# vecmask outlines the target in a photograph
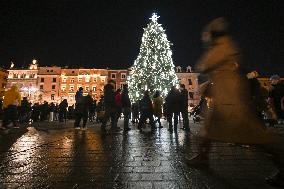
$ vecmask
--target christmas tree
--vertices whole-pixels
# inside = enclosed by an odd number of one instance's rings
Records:
[[[172,58],[172,52],[170,48],[171,44],[167,39],[167,34],[166,36],[165,31],[162,27],[157,21],[159,17],[154,13],[150,19],[151,21],[148,25],[144,30],[142,41],[139,54],[131,69],[132,69],[129,79],[128,77],[129,93],[130,97],[133,102],[141,99],[145,90],[149,90],[151,97],[157,89],[165,96],[172,86],[177,84],[178,80],[174,70],[174,66]]]

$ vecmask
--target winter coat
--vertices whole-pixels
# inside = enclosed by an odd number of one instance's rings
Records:
[[[175,112],[179,112],[180,110],[180,94],[178,90],[176,89],[174,90],[170,90],[165,100],[165,105],[168,113]]]
[[[131,108],[131,102],[129,97],[128,90],[126,89],[124,89],[121,95],[121,102],[122,108]]]
[[[183,111],[188,111],[188,91],[186,89],[182,89],[180,92],[180,97],[179,95],[180,101],[180,110]]]
[[[18,90],[17,86],[12,86],[11,89],[10,89],[4,93],[3,108],[7,108],[9,105],[13,105],[20,106],[21,104],[21,96]]]
[[[154,114],[155,116],[160,118],[161,116],[162,118],[162,112],[163,102],[163,98],[161,96],[157,96],[159,97],[153,98],[153,106],[154,110],[153,108]]]
[[[113,91],[114,89],[112,85],[111,84],[107,84],[106,86],[105,84],[104,91],[104,106],[112,107],[116,107],[115,98],[115,92]]]
[[[153,105],[151,100],[149,96],[142,96],[144,97],[140,100],[139,104],[139,108],[141,112],[144,112],[153,113]]]
[[[238,72],[238,64],[239,60],[238,55],[238,50],[229,36],[223,36],[216,39],[213,47],[206,52],[197,65],[197,71],[208,74],[209,78],[213,84],[210,90],[213,100],[212,111],[209,111],[205,120],[202,130],[201,135],[207,138],[218,140],[226,142],[252,144],[271,143],[273,139],[272,135],[266,131],[264,125],[252,110],[249,96],[246,92],[248,91],[247,79],[240,76]]]

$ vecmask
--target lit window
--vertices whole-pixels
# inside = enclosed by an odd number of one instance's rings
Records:
[[[126,79],[126,74],[124,73],[122,73],[121,76],[122,79]]]
[[[188,84],[191,85],[192,85],[192,80],[190,79],[188,79]]]
[[[53,94],[51,94],[51,100],[54,100],[55,95]]]
[[[71,83],[75,83],[73,82],[75,81],[73,77],[70,81]]]
[[[86,86],[85,89],[87,91],[89,91],[89,86]]]
[[[66,89],[65,85],[64,87],[63,85],[61,88],[62,91],[65,91]]]
[[[85,78],[85,82],[90,82],[90,78],[86,77],[88,78]]]
[[[74,90],[74,86],[70,86],[70,91],[73,92]]]
[[[62,78],[62,82],[65,83],[66,82],[66,78]]]
[[[96,91],[96,86],[93,86],[92,89],[94,91]]]

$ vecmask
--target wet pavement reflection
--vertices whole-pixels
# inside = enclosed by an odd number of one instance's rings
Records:
[[[264,181],[265,176],[275,169],[271,162],[259,149],[251,147],[247,148],[230,144],[220,143],[214,143],[210,155],[210,166],[201,168],[190,167],[185,164],[184,156],[192,156],[197,152],[196,148],[199,138],[180,130],[176,133],[168,133],[167,128],[157,129],[154,133],[147,129],[141,132],[134,127],[127,133],[122,132],[102,134],[98,125],[90,125],[87,131],[75,130],[70,126],[59,129],[53,129],[46,124],[45,130],[34,127],[29,127],[27,132],[14,141],[12,145],[1,142],[0,167],[0,188],[199,188],[269,188]],[[198,125],[191,124],[192,128],[198,128]]]

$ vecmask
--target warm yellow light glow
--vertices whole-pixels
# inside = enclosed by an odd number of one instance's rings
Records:
[[[34,58],[32,61],[33,64],[36,64],[37,62],[36,58],[35,60]]]

